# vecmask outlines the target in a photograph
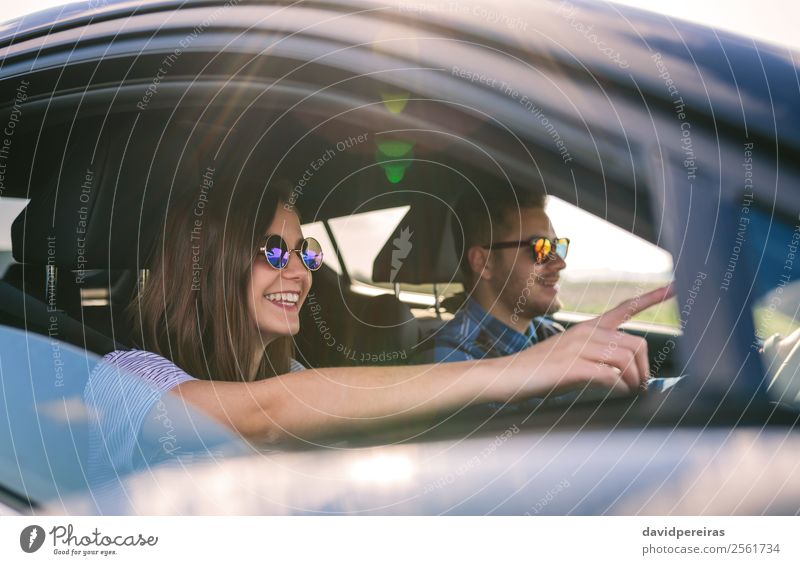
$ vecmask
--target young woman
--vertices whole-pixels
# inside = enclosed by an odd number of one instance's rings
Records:
[[[134,308],[139,349],[111,352],[104,359],[140,376],[164,391],[168,390],[250,439],[273,441],[310,437],[405,418],[411,418],[474,404],[511,401],[566,392],[593,383],[630,392],[638,391],[649,377],[645,340],[616,331],[628,317],[670,296],[667,287],[631,300],[593,321],[577,325],[562,334],[509,357],[433,365],[305,369],[291,357],[293,335],[299,331],[299,312],[312,284],[312,272],[321,265],[322,253],[318,243],[302,235],[300,221],[286,191],[270,189],[254,198],[251,190],[226,191],[215,186],[201,195],[189,195],[171,204],[163,237],[154,253],[150,278]]]

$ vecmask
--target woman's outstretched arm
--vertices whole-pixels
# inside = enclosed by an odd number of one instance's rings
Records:
[[[325,368],[301,371],[251,383],[197,380],[183,383],[172,389],[188,402],[249,439],[277,442],[296,438],[307,439],[337,431],[383,425],[391,421],[423,416],[474,404],[509,401],[564,393],[591,383],[626,392],[636,392],[649,377],[646,340],[617,331],[618,326],[637,313],[670,297],[672,288],[665,287],[625,302],[596,319],[579,324],[560,334],[514,355],[486,360],[411,366]]]

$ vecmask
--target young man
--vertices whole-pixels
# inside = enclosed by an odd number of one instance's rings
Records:
[[[545,317],[559,310],[558,284],[560,273],[566,266],[565,260],[569,242],[565,239],[559,239],[545,211],[545,195],[505,191],[484,199],[470,195],[463,196],[456,205],[452,224],[456,253],[461,256],[461,267],[467,299],[454,318],[436,333],[433,345],[422,356],[426,361],[447,362],[511,355],[564,330],[561,326]]]
[[[561,309],[558,282],[565,265],[570,240],[558,237],[545,211],[545,195],[530,193],[507,193],[462,197],[456,204],[452,226],[456,255],[460,257],[466,300],[451,320],[436,332],[429,347],[417,357],[423,362],[447,362],[510,356],[564,331],[563,327],[546,317]],[[591,332],[603,326],[617,328],[636,313],[670,298],[673,294],[672,286],[668,285],[630,300],[595,320],[576,325]],[[599,400],[609,396],[607,389],[589,387],[548,399],[565,405],[576,400]],[[638,340],[635,353],[629,360],[628,366],[639,365],[641,375],[649,375],[646,341],[618,332],[613,339]],[[647,390],[664,391],[681,379],[648,379]],[[525,411],[537,406],[543,399],[531,398],[508,409]],[[598,359],[598,364],[603,365],[608,352],[617,350],[607,348]],[[483,407],[494,411],[502,406],[491,402]],[[603,319],[609,315],[617,317],[608,325]]]

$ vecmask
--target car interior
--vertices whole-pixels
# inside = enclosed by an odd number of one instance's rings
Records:
[[[320,308],[302,310],[295,357],[308,367],[414,363],[436,332],[461,305],[459,266],[450,231],[453,203],[463,191],[479,191],[489,203],[495,190],[542,190],[654,243],[661,224],[651,200],[647,168],[629,158],[627,141],[606,130],[596,133],[604,142],[567,169],[549,139],[518,139],[490,116],[446,101],[420,98],[371,77],[352,79],[334,92],[309,92],[291,85],[260,88],[257,78],[224,85],[213,81],[160,91],[143,113],[135,107],[142,85],[65,94],[32,102],[14,140],[15,159],[6,176],[7,196],[31,200],[12,225],[13,261],[2,274],[0,323],[62,340],[99,355],[136,344],[127,309],[142,284],[146,284],[150,250],[169,237],[178,237],[163,220],[167,208],[182,192],[197,190],[207,167],[214,167],[214,181],[266,187],[277,181],[290,184],[304,225],[317,227],[327,237],[326,262],[314,275],[311,298]],[[331,226],[337,221],[368,212],[405,209],[401,219],[381,244],[368,273],[350,272]],[[644,336],[661,377],[679,377],[670,344],[680,332],[672,327],[630,322],[624,330]],[[584,318],[560,313],[556,318],[565,327]],[[400,249],[407,234],[413,234],[414,245]],[[566,131],[570,126],[567,114],[559,118]]]
[[[163,224],[163,215],[176,194],[199,187],[202,171],[213,164],[215,183],[254,181],[262,187],[279,180],[294,185],[302,223],[322,225],[333,247],[324,252],[337,256],[338,272],[327,262],[313,276],[312,298],[320,308],[302,310],[301,331],[296,338],[296,358],[308,367],[412,363],[432,342],[431,337],[464,302],[461,294],[445,296],[439,290],[459,287],[460,277],[451,231],[452,203],[463,190],[479,190],[490,203],[493,190],[539,186],[512,182],[494,157],[468,143],[425,131],[380,129],[373,116],[355,115],[318,125],[318,116],[302,112],[282,117],[260,108],[239,115],[222,106],[160,111],[146,114],[84,112],[76,115],[54,113],[43,130],[30,131],[18,142],[29,150],[26,166],[15,169],[21,195],[31,200],[12,225],[13,262],[3,275],[0,322],[65,341],[99,355],[136,344],[127,308],[146,279],[149,251],[165,238],[180,237]],[[338,251],[330,220],[354,214],[401,207],[407,211],[373,260],[370,285],[353,279]],[[473,139],[495,139],[492,125],[456,114],[448,118]],[[647,336],[653,356],[676,333],[668,328],[638,327],[634,324],[627,330]],[[415,241],[398,266],[393,258],[404,229]],[[658,363],[664,376],[674,376],[670,358]],[[512,154],[520,149],[501,145],[497,152]],[[408,286],[430,289],[426,292],[399,291]],[[564,315],[558,319],[567,327],[576,320]],[[305,172],[309,182],[298,185]]]

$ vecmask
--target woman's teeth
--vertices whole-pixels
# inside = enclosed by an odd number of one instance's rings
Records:
[[[284,305],[295,305],[299,300],[299,293],[289,292],[285,292],[281,293],[270,293],[263,295],[267,300],[278,303]]]

